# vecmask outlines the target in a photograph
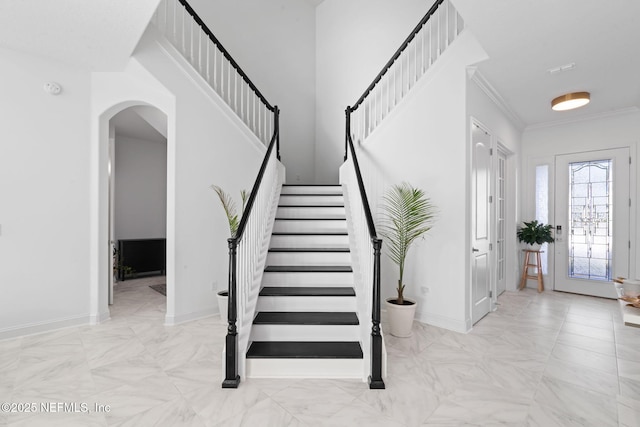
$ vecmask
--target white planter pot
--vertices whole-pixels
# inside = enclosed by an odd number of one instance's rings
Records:
[[[540,244],[535,243],[533,244],[527,244],[526,247],[527,250],[536,251],[540,251],[542,245]]]
[[[228,320],[228,291],[221,291],[217,293],[217,297],[220,315],[221,317],[221,322],[226,323]]]
[[[396,301],[396,298],[390,298],[385,301],[387,310],[389,322],[389,333],[394,336],[399,337],[407,337],[411,336],[413,322],[417,305],[415,301],[412,301],[405,298],[405,305],[398,305],[389,301]]]

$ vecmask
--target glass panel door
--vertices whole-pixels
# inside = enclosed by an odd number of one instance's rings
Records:
[[[613,277],[620,276],[628,277],[629,263],[629,148],[623,148],[556,156],[556,205],[555,222],[562,229],[556,230],[555,255],[555,290],[612,298],[616,298],[616,294],[611,281]]]
[[[568,274],[569,278],[610,281],[612,277],[612,232],[613,228],[612,201],[612,159],[581,162],[573,162],[569,164],[570,212],[570,221],[568,233],[569,243],[569,265]]]

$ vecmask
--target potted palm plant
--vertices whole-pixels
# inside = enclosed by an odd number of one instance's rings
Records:
[[[552,236],[552,225],[540,223],[536,220],[528,222],[523,222],[524,226],[520,227],[517,232],[517,236],[519,241],[528,245],[531,250],[540,250],[541,245],[545,243],[550,243],[554,242],[554,238]]]
[[[412,187],[408,182],[393,186],[383,197],[383,216],[380,228],[381,234],[385,240],[385,252],[398,267],[399,271],[399,277],[397,287],[397,298],[387,298],[386,302],[391,334],[400,337],[410,337],[417,302],[404,298],[404,292],[405,288],[404,277],[406,257],[411,246],[418,238],[422,237],[431,229],[435,214],[435,208],[422,190]]]
[[[239,214],[237,211],[237,207],[231,196],[220,187],[212,184],[211,188],[216,192],[224,210],[229,224],[230,237],[235,237],[241,219],[241,215],[244,210],[248,196],[248,192],[245,190],[241,190],[240,194],[242,202],[242,208]],[[227,320],[228,306],[228,290],[224,290],[217,293],[218,303],[221,319],[223,321]]]

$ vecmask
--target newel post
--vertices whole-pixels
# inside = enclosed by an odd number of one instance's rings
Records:
[[[280,111],[277,105],[274,108],[274,125],[276,141],[276,156],[278,160],[281,160],[280,153],[280,147],[279,126],[279,115]]]
[[[238,242],[236,238],[228,238],[229,256],[229,275],[228,298],[228,323],[226,339],[225,372],[225,378],[222,384],[222,388],[237,388],[240,382],[240,377],[238,373],[238,363],[237,352],[238,348],[237,327],[237,274],[236,269],[237,247]]]
[[[372,319],[371,342],[371,374],[368,381],[370,389],[385,389],[385,384],[382,378],[382,339],[380,326],[381,308],[380,269],[380,264],[382,240],[377,238],[372,238],[374,253],[373,290],[372,295]]]
[[[345,145],[344,161],[347,161],[348,155],[348,140],[350,132],[351,125],[350,124],[351,114],[352,110],[350,106],[348,106],[345,111],[346,119],[345,143]]]

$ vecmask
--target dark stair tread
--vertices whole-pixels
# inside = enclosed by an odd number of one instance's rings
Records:
[[[344,204],[328,204],[316,205],[302,204],[304,205],[296,204],[291,205],[287,204],[279,204],[278,207],[299,208],[327,208],[325,207],[334,208],[345,208]]]
[[[259,342],[254,341],[249,348],[247,352],[247,358],[285,358],[308,359],[363,359],[363,354],[359,342],[339,341],[341,342],[315,342],[283,341]]]
[[[303,272],[308,272],[312,273],[325,272],[351,273],[353,271],[351,266],[336,266],[326,265],[310,266],[306,265],[284,266],[276,265],[278,266],[267,266],[264,271],[267,272],[296,272],[294,273]]]
[[[270,312],[258,312],[254,320],[253,324],[299,325],[359,325],[357,314],[353,312]]]
[[[261,296],[315,296],[338,297],[349,297],[357,295],[352,287],[286,287],[264,287],[259,294]]]
[[[297,236],[295,235],[302,236],[307,235],[320,236],[324,235],[329,236],[339,236],[348,235],[348,232],[344,231],[336,231],[332,232],[328,231],[322,231],[314,232],[308,231],[310,232],[273,232],[272,235],[292,235]]]
[[[341,185],[337,184],[283,184],[283,187],[341,187]]]
[[[343,196],[343,192],[336,192],[334,193],[281,193],[280,197],[297,197],[301,196],[305,197],[309,196],[314,197],[328,197]]]
[[[282,218],[276,217],[275,220],[278,221],[346,221],[346,217],[328,217],[324,218],[320,217],[300,217]]]
[[[268,252],[280,252],[295,253],[314,252],[320,253],[343,252],[350,252],[350,249],[347,247],[335,247],[333,248],[270,248]]]

